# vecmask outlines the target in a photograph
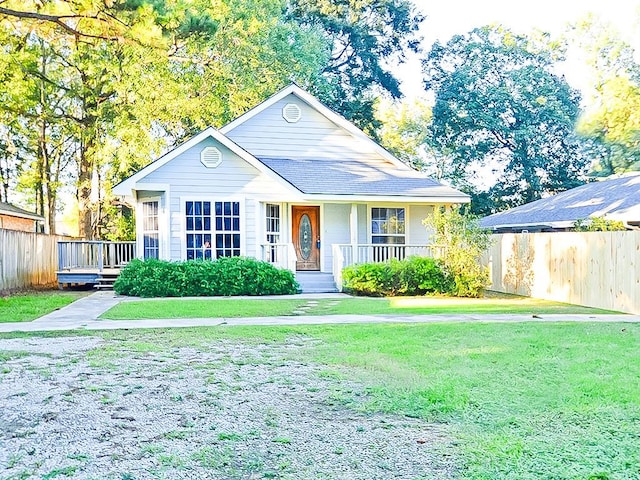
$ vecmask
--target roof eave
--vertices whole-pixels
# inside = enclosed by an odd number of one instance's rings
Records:
[[[8,210],[0,209],[0,214],[1,214],[14,217],[27,219],[37,221],[44,221],[45,217],[44,216],[40,216],[36,214],[25,213],[12,211],[13,210]]]
[[[308,201],[334,201],[344,203],[351,203],[355,202],[366,203],[386,202],[395,203],[413,203],[436,204],[445,204],[445,205],[470,203],[470,197],[465,195],[450,195],[442,196],[438,195],[428,196],[392,195],[338,194],[305,194],[304,199]]]

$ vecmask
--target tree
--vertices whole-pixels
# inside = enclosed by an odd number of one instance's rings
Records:
[[[51,168],[52,154],[56,151],[72,158],[69,176],[75,181],[81,235],[87,238],[99,237],[105,228],[114,223],[107,218],[111,210],[110,186],[146,164],[163,149],[209,125],[220,126],[293,80],[308,82],[319,74],[328,57],[329,48],[325,39],[317,32],[306,31],[297,24],[283,21],[284,0],[222,1],[214,5],[205,0],[166,2],[162,0],[133,0],[124,2],[66,1],[25,2],[0,0],[0,24],[17,47],[5,50],[7,63],[18,73],[1,77],[4,92],[17,102],[3,102],[1,109],[33,133],[20,152],[20,158],[33,158],[34,166],[22,182],[36,191],[36,203],[42,203],[42,192],[52,192],[59,179],[60,168]],[[3,153],[2,180],[16,177],[9,171],[8,153]],[[56,209],[54,195],[49,203],[51,213]]]
[[[591,70],[591,87],[589,107],[584,113],[578,125],[578,132],[583,135],[590,141],[595,162],[593,173],[598,176],[603,176],[635,170],[640,170],[640,66],[635,60],[635,51],[627,42],[623,41],[612,26],[588,16],[582,21],[575,25],[569,35],[582,49],[586,56],[587,64]]]
[[[331,43],[331,57],[323,69],[321,78],[315,80],[313,90],[324,102],[373,136],[379,126],[374,117],[374,102],[381,92],[396,98],[401,97],[399,82],[387,65],[404,61],[406,51],[418,52],[420,41],[418,30],[423,19],[409,0],[291,0],[288,18],[307,28],[319,29]]]
[[[449,159],[445,177],[474,195],[483,194],[489,198],[482,213],[487,213],[533,201],[544,195],[575,187],[582,184],[588,161],[581,145],[574,133],[574,127],[579,114],[579,94],[553,72],[554,51],[546,45],[497,27],[485,27],[454,37],[445,45],[436,42],[423,61],[426,88],[436,95],[430,132],[431,140],[441,154]],[[493,173],[495,182],[487,187],[479,185],[479,176]]]

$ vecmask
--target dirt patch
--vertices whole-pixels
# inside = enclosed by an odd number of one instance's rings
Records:
[[[372,415],[359,412],[356,406],[367,397],[363,386],[326,373],[324,366],[290,360],[310,346],[306,340],[287,345],[253,345],[222,340],[200,348],[166,347],[153,342],[151,333],[149,343],[126,343],[94,337],[35,338],[0,340],[0,403],[0,478],[153,479],[209,478],[240,479],[445,479],[454,477],[450,443],[443,426],[391,415]]]

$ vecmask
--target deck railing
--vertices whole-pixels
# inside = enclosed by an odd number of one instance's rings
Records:
[[[117,242],[101,241],[60,241],[58,244],[58,271],[84,269],[97,270],[101,272],[106,268],[120,268],[124,266],[136,256],[136,241]]]
[[[350,265],[362,263],[375,263],[384,262],[393,259],[401,260],[411,256],[415,256],[437,258],[443,253],[445,247],[434,245],[411,245],[389,244],[336,244],[332,245],[333,261],[333,273],[335,282],[339,289],[341,289],[342,283],[342,269]]]
[[[288,269],[295,273],[296,269],[296,254],[295,249],[292,243],[269,243],[261,245],[262,251],[262,260],[271,263],[279,268],[283,268]]]

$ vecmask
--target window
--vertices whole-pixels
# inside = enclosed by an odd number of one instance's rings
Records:
[[[280,205],[270,204],[266,204],[266,241],[270,244],[276,244],[280,242]],[[278,261],[277,254],[277,246],[267,248],[267,256],[266,260],[274,263]]]
[[[240,213],[239,202],[225,202],[187,201],[186,206],[186,222],[187,260],[240,256]]]
[[[150,258],[159,259],[159,242],[158,201],[150,201],[148,202],[143,202],[143,258],[146,259]]]
[[[372,244],[405,244],[405,208],[372,208]]]

